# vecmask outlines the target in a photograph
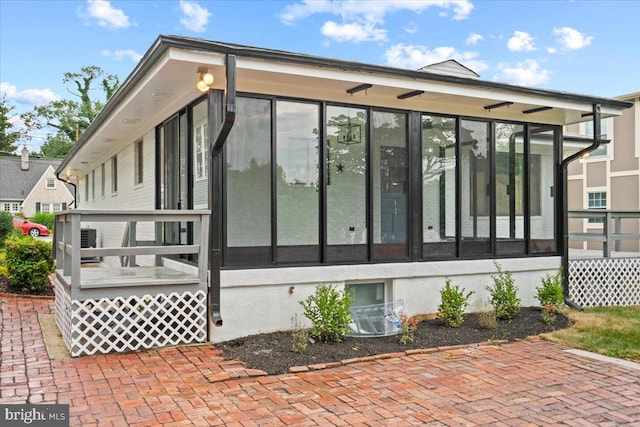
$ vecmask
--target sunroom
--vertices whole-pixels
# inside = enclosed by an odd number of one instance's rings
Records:
[[[80,228],[96,228],[98,247],[123,247],[123,234],[130,236],[127,242],[153,241],[127,269],[156,265],[196,275],[203,255],[194,248],[205,246],[208,274],[207,339],[217,342],[250,334],[289,328],[300,319],[300,302],[321,282],[351,288],[360,303],[403,301],[403,309],[410,314],[435,312],[439,291],[448,277],[482,298],[498,263],[515,274],[524,304],[531,304],[539,278],[558,269],[563,249],[563,185],[562,124],[589,120],[592,115],[617,115],[626,105],[622,101],[512,86],[465,77],[439,74],[438,70],[411,71],[194,39],[160,36],[57,171],[61,177],[78,185],[77,206],[85,217]],[[108,226],[91,220],[92,213],[121,215],[124,209],[162,213],[193,211],[211,218],[169,223],[157,216],[132,235],[130,228]],[[102,251],[100,268],[123,269],[116,251]],[[190,253],[153,251],[152,247],[189,246]],[[197,80],[210,73],[214,80],[201,93],[195,88]],[[93,191],[115,180],[117,189],[98,198]],[[99,296],[72,289],[66,299],[94,299]],[[153,284],[126,291],[151,296],[158,290]],[[179,294],[184,289],[176,285],[170,291]],[[115,298],[113,287],[105,297]]]

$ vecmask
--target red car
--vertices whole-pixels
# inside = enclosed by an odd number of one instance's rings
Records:
[[[49,236],[49,229],[45,226],[40,224],[34,223],[20,217],[13,216],[13,224],[16,228],[21,230],[24,235],[30,234],[32,237],[45,236]]]

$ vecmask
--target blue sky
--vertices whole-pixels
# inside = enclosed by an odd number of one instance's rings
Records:
[[[68,1],[0,0],[0,91],[19,113],[57,98],[73,98],[62,83],[63,72],[78,72],[82,66],[97,65],[124,80],[159,34],[180,35],[410,69],[453,58],[479,73],[482,79],[599,96],[613,97],[640,91],[640,1],[478,1],[466,0],[328,1],[224,1],[180,0],[108,1],[104,0]],[[40,143],[35,138],[30,148],[35,150]]]

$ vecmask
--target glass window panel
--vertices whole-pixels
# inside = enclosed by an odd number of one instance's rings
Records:
[[[266,100],[245,98],[239,97],[237,101],[237,113],[235,125],[229,135],[226,145],[226,203],[227,247],[271,246],[271,112],[270,101]]]
[[[143,183],[144,169],[143,146],[143,141],[139,141],[134,144],[135,150],[134,155],[135,159],[134,160],[135,164],[134,171],[134,184],[138,185]]]
[[[116,155],[111,158],[111,190],[112,194],[117,193],[118,185],[118,170],[117,155]]]
[[[496,204],[496,235],[498,239],[524,239],[524,125],[497,122],[495,126],[496,174],[495,178]]]
[[[319,126],[319,106],[314,104],[278,101],[276,109],[277,119],[276,151],[277,165],[277,179],[276,183],[277,199],[277,244],[281,246],[304,245],[317,245],[319,241],[319,194],[318,190],[319,176],[318,130]]]
[[[193,135],[192,133],[194,158],[193,161],[193,183],[194,187],[193,196],[193,203],[194,209],[208,209],[208,179],[209,157],[208,121],[207,114],[208,116],[207,100],[204,100],[193,107],[192,111]]]
[[[466,240],[488,240],[490,236],[490,211],[491,171],[489,159],[489,123],[469,120],[462,120],[460,137],[461,143],[461,180],[469,185],[462,185],[461,210],[461,219],[462,237]]]
[[[366,161],[367,121],[366,110],[348,107],[328,106],[326,127],[328,152],[327,181],[327,245],[342,245],[367,244],[366,213]]]
[[[588,209],[606,210],[607,204],[607,197],[606,192],[588,192]],[[601,218],[589,218],[587,223],[603,223],[605,219]]]
[[[374,233],[374,257],[379,258],[396,258],[408,256],[407,234],[408,218],[407,202],[408,190],[407,179],[408,175],[406,114],[373,111],[372,116],[372,138],[373,199],[374,215],[373,223]]]
[[[555,252],[557,247],[556,240],[555,215],[555,178],[554,143],[557,129],[550,126],[529,125],[529,195],[530,217],[530,252]]]
[[[105,163],[102,163],[101,166],[101,197],[103,197],[104,199],[105,193],[105,172],[106,168],[105,167]]]
[[[455,225],[456,175],[456,118],[422,115],[422,163],[423,219],[423,242],[455,241],[456,234]]]
[[[383,304],[385,301],[384,289],[385,285],[384,283],[362,283],[358,284],[349,284],[345,285],[345,291],[351,294],[353,301],[352,306],[364,306],[376,304]]]

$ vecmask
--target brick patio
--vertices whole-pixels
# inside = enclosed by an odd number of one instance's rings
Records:
[[[469,347],[355,363],[336,368],[274,376],[264,376],[258,371],[244,369],[238,361],[224,361],[220,352],[210,345],[188,346],[130,354],[116,354],[57,360],[49,359],[37,315],[52,314],[54,300],[0,296],[1,347],[0,402],[5,403],[70,403],[71,425],[131,426],[202,426],[206,425],[255,426],[435,425],[452,426],[468,425],[517,426],[551,425],[584,426],[591,425],[612,426],[623,425],[640,426],[640,371],[564,352],[554,344],[538,340],[525,341],[499,346]]]

